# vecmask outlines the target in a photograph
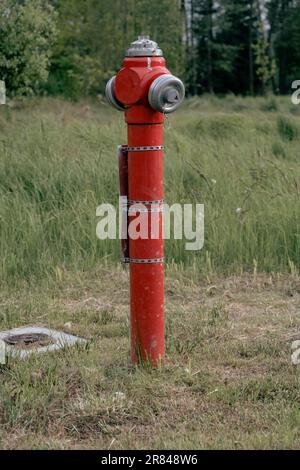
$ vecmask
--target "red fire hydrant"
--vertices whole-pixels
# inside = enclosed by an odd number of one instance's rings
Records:
[[[162,52],[154,41],[150,40],[148,36],[140,36],[127,51],[122,70],[106,84],[106,95],[109,103],[116,108],[125,112],[125,120],[128,125],[128,145],[120,146],[119,159],[121,197],[126,198],[126,231],[139,212],[146,212],[147,237],[130,237],[122,242],[123,261],[130,263],[131,309],[131,359],[133,363],[146,361],[155,366],[161,362],[165,353],[164,326],[164,253],[162,223],[163,193],[163,132],[164,114],[174,112],[184,99],[185,92],[183,83],[168,71]],[[151,223],[155,219],[158,226],[153,229]]]

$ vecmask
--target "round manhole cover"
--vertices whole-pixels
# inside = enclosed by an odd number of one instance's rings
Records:
[[[17,334],[6,337],[4,340],[6,343],[19,349],[30,349],[47,346],[55,342],[49,335],[42,333],[28,333],[26,334]]]

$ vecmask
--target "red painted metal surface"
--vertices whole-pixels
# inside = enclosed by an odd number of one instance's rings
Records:
[[[176,110],[184,98],[185,93],[184,86],[180,79],[172,75],[166,67],[166,63],[158,44],[147,36],[139,36],[127,50],[122,69],[107,82],[106,95],[108,101],[114,108],[125,112],[125,119],[128,126],[128,147],[120,149],[119,158],[120,190],[121,197],[128,196],[128,213],[122,216],[122,232],[128,232],[129,243],[122,241],[122,250],[123,260],[130,263],[131,343],[131,358],[133,363],[146,361],[156,367],[163,359],[165,354],[164,325],[164,267],[163,258],[164,252],[162,218],[163,194],[163,133],[164,113],[170,113]]]
[[[153,263],[143,264],[131,263],[130,268],[131,302],[131,340],[132,344],[131,359],[135,364],[141,355],[142,360],[150,360],[154,365],[163,359],[165,353],[164,334],[164,263]],[[158,201],[163,199],[163,151],[150,151],[128,152],[129,199],[140,201]],[[148,219],[147,239],[130,239],[130,258],[154,259],[163,258],[164,254],[162,231],[162,212],[147,212],[139,215]],[[128,125],[128,147],[151,146],[163,146],[163,122],[159,124]],[[150,209],[160,209],[159,204],[146,205]],[[152,237],[151,231],[156,232],[157,239]],[[133,220],[135,216],[129,216],[129,222]]]
[[[148,102],[148,95],[149,89],[154,80],[164,74],[170,74],[163,57],[152,57],[128,57],[124,59],[123,67],[117,75],[114,83],[113,100],[125,107],[125,119],[128,126],[128,189],[126,184],[127,160],[124,156],[124,152],[120,152],[120,183],[121,195],[128,195],[129,201],[143,201],[144,211],[132,213],[133,206],[129,208],[128,222],[130,227],[139,220],[143,219],[149,222],[146,231],[141,238],[129,238],[129,245],[122,241],[123,256],[130,257],[130,294],[131,316],[131,359],[133,363],[148,361],[156,367],[163,359],[165,354],[164,323],[164,266],[163,262],[164,250],[162,231],[162,215],[160,202],[153,201],[163,201],[163,150],[131,151],[129,147],[161,147],[163,143],[163,132],[164,114],[152,109]],[[135,262],[147,259],[146,263]]]
[[[131,359],[133,363],[141,361],[148,361],[155,366],[163,360],[165,353],[164,326],[164,262],[157,262],[137,263],[133,261],[130,265],[131,317]],[[128,147],[163,146],[163,130],[164,114],[151,109],[148,103],[148,94],[149,88],[154,79],[161,75],[170,73],[165,67],[165,60],[161,57],[136,57],[124,59],[124,66],[115,78],[115,92],[117,100],[128,107],[125,112],[125,119],[128,125]],[[131,259],[143,260],[155,260],[163,258],[164,250],[162,231],[162,214],[159,210],[161,206],[152,202],[163,200],[163,150],[128,151],[128,196],[131,201],[149,201],[144,205],[148,208],[148,212],[129,214],[129,225],[139,217],[148,218],[147,238],[129,239],[129,253]]]

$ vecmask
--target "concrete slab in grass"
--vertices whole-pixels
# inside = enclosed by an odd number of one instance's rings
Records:
[[[0,331],[0,340],[2,345],[5,344],[5,351],[6,355],[23,359],[35,353],[42,353],[60,350],[65,347],[69,347],[79,343],[84,344],[87,342],[85,339],[59,331],[37,326],[30,327],[17,328],[5,331]]]

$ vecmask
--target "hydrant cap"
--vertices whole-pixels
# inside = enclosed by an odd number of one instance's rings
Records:
[[[152,108],[157,111],[166,114],[174,112],[181,104],[183,102],[185,95],[185,89],[184,85],[180,79],[170,74],[163,74],[155,79],[152,83],[149,89],[148,96],[149,103]]]
[[[151,57],[156,56],[162,57],[163,53],[156,42],[151,40],[149,36],[139,36],[138,39],[133,42],[132,43],[130,47],[126,52],[126,57]]]
[[[117,100],[114,89],[115,87],[115,82],[116,76],[113,76],[107,83],[105,92],[107,100],[111,106],[121,111],[123,111],[125,110],[125,106]]]

